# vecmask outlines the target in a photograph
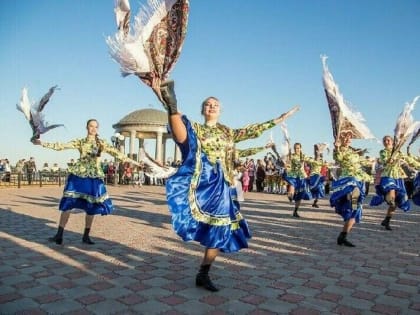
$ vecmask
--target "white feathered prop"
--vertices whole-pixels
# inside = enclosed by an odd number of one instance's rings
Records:
[[[280,126],[281,129],[283,134],[283,140],[280,146],[279,151],[279,155],[283,158],[288,156],[291,151],[291,143],[289,134],[286,123],[281,123]]]
[[[25,117],[28,121],[31,127],[33,133],[30,141],[32,142],[40,138],[40,135],[45,133],[54,128],[65,126],[62,124],[55,124],[49,125],[45,120],[44,114],[42,112],[54,92],[58,87],[53,85],[49,90],[41,99],[39,102],[31,104],[28,95],[28,91],[26,87],[23,88],[21,93],[20,102],[16,106],[17,109],[23,113]]]
[[[322,156],[323,158],[323,152],[326,150],[329,155],[330,151],[329,144],[324,142],[325,143],[318,143],[314,145],[314,156],[315,160],[317,160],[321,159]]]
[[[397,120],[396,126],[394,130],[394,136],[393,147],[392,151],[391,158],[398,152],[400,151],[402,147],[409,137],[413,135],[415,136],[415,132],[420,128],[420,121],[414,121],[412,116],[412,112],[414,109],[416,103],[420,96],[416,96],[411,103],[406,103],[406,104],[403,110],[400,114]]]
[[[335,83],[334,79],[327,66],[326,61],[328,57],[323,55],[321,57],[323,65],[323,84],[327,99],[331,118],[334,138],[336,142],[344,134],[352,133],[352,138],[361,139],[376,139],[365,123],[365,120],[360,112],[355,111],[351,109],[340,92],[338,85]]]
[[[164,166],[159,163],[148,155],[143,148],[141,148],[139,154],[139,161],[143,162],[146,167],[145,172],[145,174],[151,177],[160,178],[167,178],[176,172],[176,168]]]
[[[276,155],[277,163],[280,163],[280,161],[283,161],[283,164],[286,164],[287,159],[290,152],[290,137],[289,139],[287,128],[285,123],[284,122],[279,124],[282,131],[284,138],[280,145],[278,150],[274,142],[274,141],[269,142],[271,148],[275,154]]]
[[[420,128],[419,126],[415,132],[413,132],[413,135],[409,143],[408,142],[407,150],[407,154],[410,154],[410,148],[413,143],[419,138],[420,134]]]
[[[137,76],[146,84],[149,85],[162,103],[163,101],[160,91],[160,86],[162,82],[166,80],[178,59],[182,48],[186,33],[189,11],[189,0],[148,0],[148,6],[142,6],[134,20],[133,31],[130,28],[130,14],[131,10],[128,0],[117,0],[115,10],[118,32],[112,37],[108,37],[106,41],[108,45],[111,56],[121,67],[121,72],[123,76],[133,74]]]

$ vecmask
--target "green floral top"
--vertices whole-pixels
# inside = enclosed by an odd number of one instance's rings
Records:
[[[200,143],[201,149],[206,155],[209,161],[214,164],[218,161],[220,162],[224,173],[225,180],[232,184],[233,182],[233,165],[236,155],[235,143],[249,139],[256,138],[261,135],[265,131],[275,126],[274,119],[260,124],[252,124],[239,129],[232,129],[224,125],[218,123],[214,126],[209,126],[205,124],[193,123],[192,126],[196,133]]]
[[[288,177],[301,178],[305,178],[308,176],[307,175],[304,168],[306,162],[310,164],[313,160],[313,159],[302,154],[304,153],[300,154],[293,153],[289,155],[289,159],[288,163],[289,167],[287,170],[287,175]]]
[[[369,161],[360,158],[360,155],[351,148],[347,147],[341,147],[337,150],[334,150],[334,159],[340,166],[341,173],[339,177],[355,177],[357,180],[371,182],[373,178],[363,170],[362,166],[366,164],[366,165],[370,165]]]
[[[420,168],[420,163],[416,159],[411,156],[402,154],[400,151],[396,153],[393,159],[393,163],[390,163],[389,160],[391,156],[392,150],[390,149],[381,149],[380,152],[379,161],[383,168],[381,175],[383,177],[390,177],[396,179],[402,178],[406,178],[407,176],[402,167],[402,164],[406,163],[411,167],[418,169]]]
[[[321,175],[321,169],[322,167],[325,163],[321,160],[316,160],[312,158],[311,159],[309,162],[309,163],[311,167],[311,174],[316,174]]]
[[[75,139],[67,143],[42,143],[43,147],[59,151],[67,149],[77,149],[80,154],[80,158],[72,165],[68,169],[69,173],[73,174],[80,177],[99,178],[104,178],[104,174],[101,165],[101,158],[98,154],[99,149],[98,145],[94,139],[90,139],[86,138]],[[101,152],[105,152],[121,160],[136,163],[135,161],[130,159],[117,149],[111,146],[111,145],[100,139],[99,141],[101,148]]]

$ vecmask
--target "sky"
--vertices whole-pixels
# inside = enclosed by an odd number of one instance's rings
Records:
[[[220,122],[234,128],[275,118],[295,105],[300,105],[300,111],[286,121],[291,142],[301,142],[306,155],[312,155],[314,143],[326,142],[332,145],[333,140],[331,122],[322,83],[322,68],[321,55],[327,55],[329,68],[345,99],[364,116],[367,126],[378,139],[393,132],[397,118],[406,103],[412,101],[420,92],[420,2],[416,0],[356,0],[350,1],[328,0],[192,0],[186,37],[179,59],[169,77],[175,80],[179,110],[193,121],[203,121],[200,112],[200,104],[207,96],[215,96],[221,101],[222,111]],[[55,129],[43,135],[43,141],[64,142],[86,135],[85,122],[90,118],[96,118],[100,124],[99,135],[109,141],[115,130],[111,127],[130,112],[146,108],[163,109],[151,89],[133,75],[123,78],[120,74],[119,65],[111,59],[105,39],[115,34],[114,0],[30,0],[12,1],[0,0],[0,158],[8,158],[13,165],[21,158],[35,157],[39,168],[45,162],[65,166],[69,159],[79,157],[76,150],[58,152],[32,145],[29,141],[31,130],[23,115],[16,110],[22,88],[27,86],[30,99],[37,102],[54,84],[59,86],[45,109],[46,120],[51,123],[63,123],[65,127]],[[278,145],[283,139],[281,129],[277,126],[258,138],[238,144],[239,149],[264,145],[272,138]],[[353,145],[369,149],[370,156],[377,156],[382,145],[374,140],[355,140]],[[146,1],[130,1],[133,17]],[[153,140],[146,140],[146,151],[154,153]],[[413,114],[415,119],[420,120],[419,103]],[[419,141],[412,148],[412,152],[418,153]]]

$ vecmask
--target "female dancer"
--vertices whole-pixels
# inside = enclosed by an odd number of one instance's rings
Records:
[[[321,198],[325,197],[325,188],[326,174],[321,174],[322,167],[325,167],[327,164],[323,160],[323,156],[322,149],[319,145],[315,145],[315,150],[314,159],[309,162],[310,166],[311,166],[311,170],[309,178],[309,186],[312,196],[314,200],[312,207],[319,208],[318,201]]]
[[[287,114],[261,124],[249,125],[241,129],[232,129],[219,123],[220,109],[220,101],[214,97],[209,97],[204,100],[201,107],[201,112],[204,117],[204,124],[191,122],[178,112],[173,80],[161,85],[161,92],[169,118],[169,122],[173,138],[181,149],[183,160],[182,164],[174,175],[168,178],[166,186],[168,204],[172,217],[172,225],[177,234],[185,241],[195,240],[205,247],[204,256],[198,273],[196,277],[196,285],[211,291],[219,291],[208,275],[211,266],[220,251],[230,253],[248,247],[247,241],[251,236],[247,223],[240,213],[240,207],[236,199],[236,190],[233,184],[233,165],[234,143],[260,136],[262,132],[271,128],[287,118]]]
[[[290,168],[286,170],[286,175],[284,178],[289,185],[288,188],[288,198],[290,202],[295,201],[295,205],[293,215],[293,217],[300,218],[300,216],[298,213],[298,209],[301,203],[301,200],[310,200],[312,197],[309,187],[307,179],[307,175],[304,168],[306,163],[310,163],[311,159],[305,156],[302,151],[301,144],[296,142],[293,146],[294,152],[289,154],[289,158]]]
[[[312,206],[312,207],[317,208],[319,208],[318,201],[320,199],[325,197],[325,183],[326,177],[322,175],[321,174],[321,169],[324,164],[322,160],[314,160],[310,162],[311,168],[311,172],[309,178],[309,188],[311,192],[311,194],[314,199]]]
[[[379,184],[376,187],[376,194],[372,199],[370,203],[371,206],[377,206],[381,204],[385,201],[388,205],[387,215],[381,223],[381,225],[387,230],[392,230],[390,223],[392,217],[397,207],[398,207],[404,211],[410,211],[410,206],[404,182],[406,176],[401,164],[405,163],[412,167],[419,169],[420,163],[410,156],[397,152],[391,157],[393,153],[393,139],[390,135],[383,136],[383,142],[384,148],[379,153],[379,162],[382,168],[381,176]]]
[[[338,179],[332,181],[332,194],[330,198],[330,205],[335,208],[335,212],[341,215],[344,221],[344,225],[342,231],[337,239],[337,244],[354,248],[354,244],[347,240],[347,235],[351,230],[355,223],[359,223],[362,216],[362,203],[365,198],[365,191],[364,182],[370,180],[370,176],[362,170],[362,164],[366,160],[361,158],[360,151],[357,151],[350,146],[352,138],[352,133],[348,132],[343,134],[335,144],[334,154],[333,152],[334,159],[340,168],[340,174]]]
[[[123,161],[131,162],[136,165],[140,164],[128,158],[121,152],[98,137],[98,129],[99,125],[97,119],[89,119],[86,125],[87,133],[86,137],[73,140],[67,143],[50,143],[42,142],[38,139],[33,141],[34,144],[38,145],[58,151],[66,149],[76,149],[80,152],[80,156],[76,163],[69,166],[68,170],[69,174],[59,206],[61,212],[57,234],[48,240],[59,244],[63,244],[63,232],[70,215],[70,210],[75,208],[82,209],[86,212],[85,223],[85,227],[82,242],[90,245],[94,244],[89,235],[95,215],[99,214],[104,215],[110,214],[113,210],[113,206],[112,201],[108,195],[104,181],[104,174],[101,165],[101,154],[105,152]]]

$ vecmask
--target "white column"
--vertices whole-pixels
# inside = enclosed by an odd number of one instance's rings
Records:
[[[130,145],[129,150],[130,158],[133,158],[135,144],[135,140],[136,132],[135,130],[131,130],[130,133]]]
[[[167,157],[166,156],[166,140],[168,139],[164,138],[162,141],[162,163],[165,164],[166,164]]]
[[[140,138],[139,139],[138,153],[137,153],[139,158],[140,155],[140,149],[143,148],[144,148],[144,139]]]
[[[162,157],[162,137],[163,135],[161,131],[159,131],[158,133],[157,131],[156,144],[155,155],[155,159],[158,161],[163,162]]]

